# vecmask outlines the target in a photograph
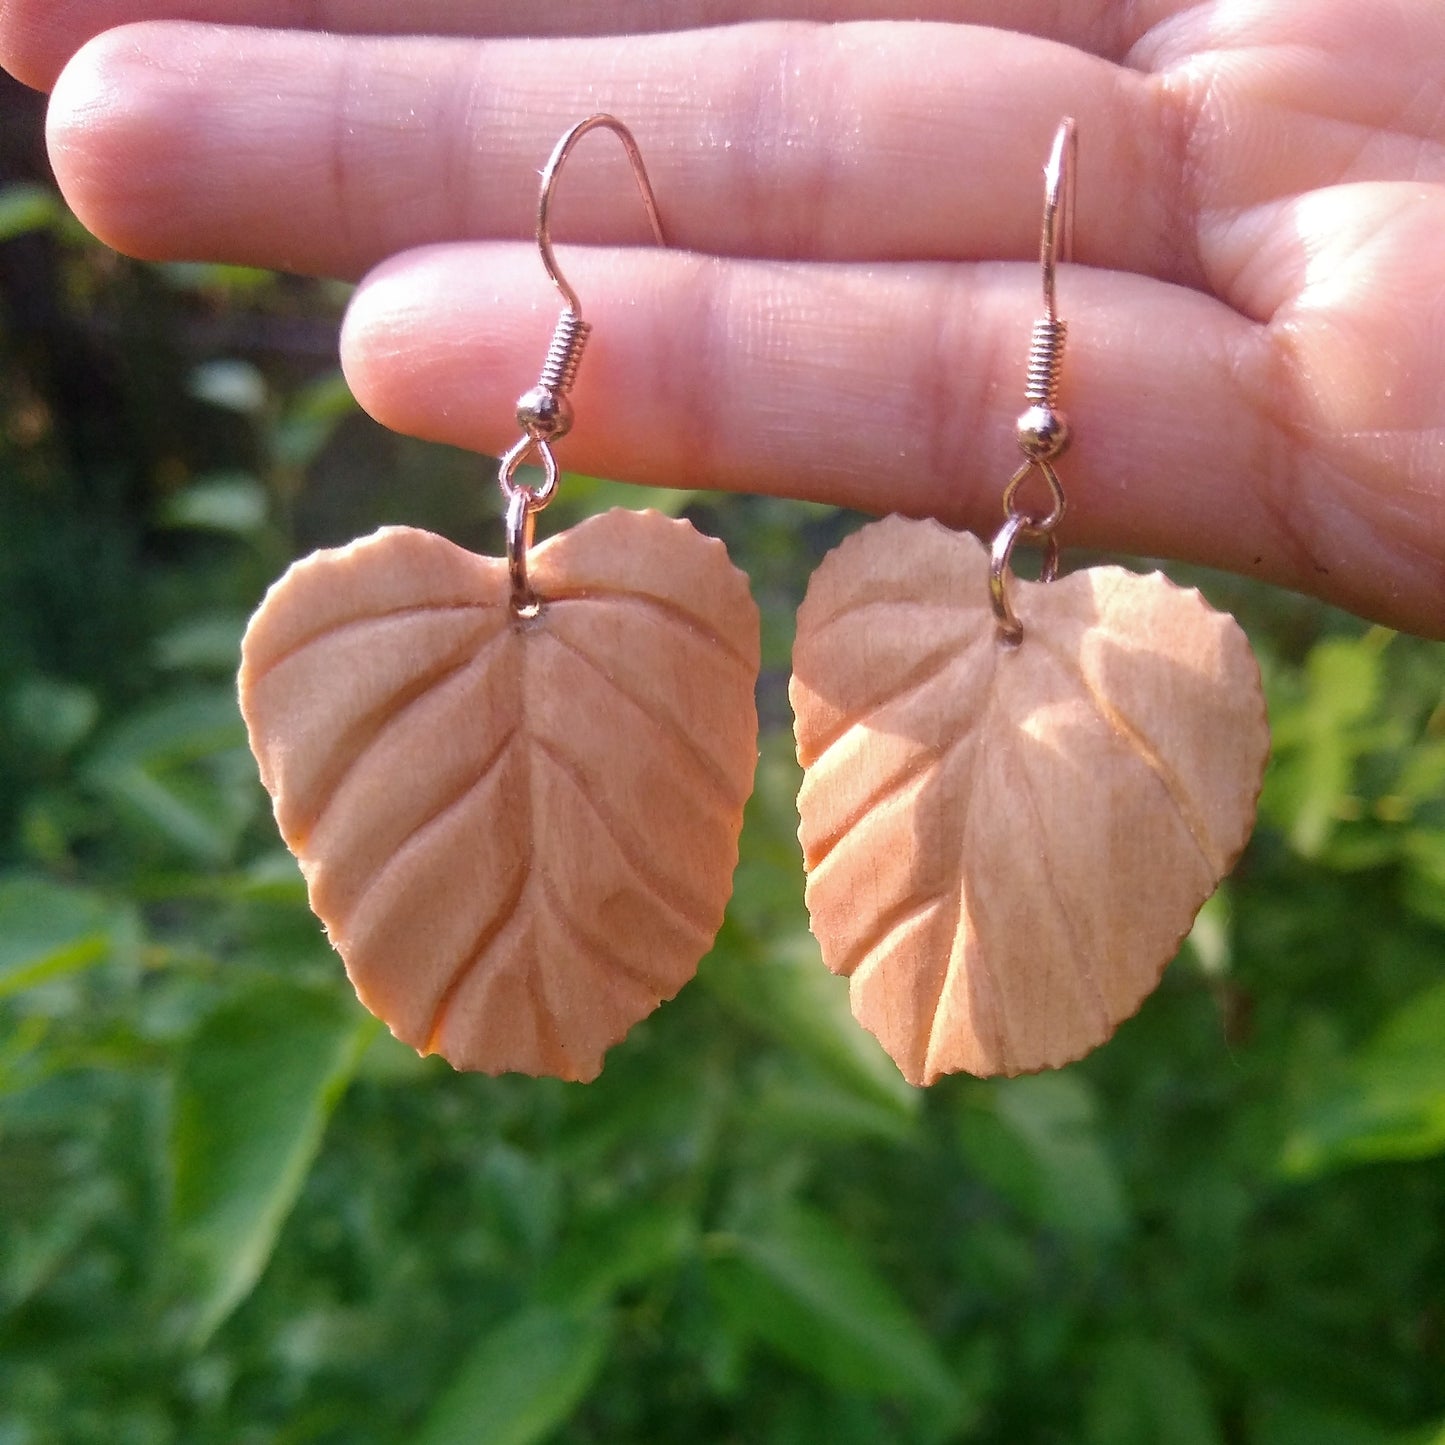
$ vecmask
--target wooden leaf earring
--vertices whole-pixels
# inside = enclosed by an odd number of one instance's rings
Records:
[[[948,1073],[1017,1074],[1065,1064],[1106,1040],[1155,987],[1203,903],[1237,859],[1251,831],[1269,742],[1258,668],[1239,625],[1162,576],[1097,566],[1055,581],[1065,497],[1054,464],[1068,445],[1068,428],[1056,405],[1066,329],[1055,308],[1056,258],[1072,224],[1073,121],[1063,122],[1047,167],[1042,249],[1045,314],[1035,325],[1019,439],[1025,460],[1004,491],[1005,522],[989,551],[975,537],[895,515],[862,528],[821,562],[799,613],[790,691],[804,776],[799,803],[810,915],[827,967],[849,978],[853,1011],[916,1085]],[[1043,582],[1011,579],[1010,555],[1021,536],[1044,543]],[[1029,479],[1042,482],[1048,507],[1028,511],[1020,492]]]
[[[606,127],[623,142],[659,245],[665,243],[652,190],[631,132],[611,115],[593,115],[563,136],[543,172],[536,233],[545,269],[565,300],[540,381],[517,406],[522,436],[499,467],[506,512],[507,559],[481,558],[429,532],[398,526],[298,562],[272,587],[246,632],[238,689],[250,739],[284,839],[301,863],[310,898],[363,1003],[421,1053],[439,1052],[459,1069],[593,1079],[606,1049],[690,978],[721,925],[756,763],[759,618],[746,581],[720,543],[654,511],[610,510],[532,548],[533,523],[560,481],[553,445],[571,427],[570,391],[590,328],[553,252],[548,218],[557,174],[582,135]],[[531,458],[543,468],[539,486],[525,487],[517,472]]]

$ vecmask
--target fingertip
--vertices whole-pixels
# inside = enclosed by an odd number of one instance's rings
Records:
[[[382,425],[401,430],[393,420],[394,402],[385,383],[387,368],[381,364],[388,337],[394,333],[400,314],[397,308],[404,302],[405,290],[393,274],[402,268],[400,258],[390,258],[368,272],[358,283],[348,303],[340,328],[339,349],[341,368],[351,392],[364,411]]]
[[[0,0],[0,66],[25,85],[43,91],[50,89],[64,65],[66,54],[62,37],[61,14],[67,7],[52,0]]]
[[[462,247],[439,245],[411,250],[382,262],[362,279],[352,297],[341,327],[340,350],[343,372],[360,406],[379,423],[399,432],[482,451],[492,451],[505,440],[511,411],[481,404],[508,384],[508,363],[515,360],[515,343],[496,325],[500,309],[472,285],[474,273]]]
[[[157,227],[171,198],[167,189],[158,183],[158,137],[162,130],[146,101],[150,89],[135,82],[138,71],[155,68],[147,43],[152,25],[136,24],[107,32],[87,42],[70,58],[56,79],[47,114],[46,137],[51,164],[62,193],[78,219],[101,240],[117,250],[144,259],[160,259],[165,250],[157,242]]]

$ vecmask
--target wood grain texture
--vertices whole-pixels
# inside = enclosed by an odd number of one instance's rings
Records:
[[[974,537],[892,516],[864,528],[829,555],[814,575],[799,615],[791,689],[799,759],[806,771],[799,802],[809,912],[828,967],[849,978],[853,1011],[916,1085],[949,1073],[1014,1074],[1062,1065],[1106,1040],[1156,985],[1205,900],[1233,865],[1250,834],[1270,743],[1257,664],[1237,623],[1163,577],[1099,566],[1046,585],[1014,581],[1010,595],[1026,634],[1015,650],[1000,644],[987,594],[988,553]]]
[[[592,1079],[606,1049],[690,978],[718,931],[732,884],[742,813],[756,770],[759,619],[746,582],[720,543],[657,513],[613,510],[539,544],[529,556],[532,582],[545,604],[532,620],[511,613],[507,568],[423,531],[397,527],[299,561],[271,590],[246,631],[240,680],[241,708],[282,835],[301,863],[312,901],[363,1003],[420,1052],[438,1052],[460,1069]]]

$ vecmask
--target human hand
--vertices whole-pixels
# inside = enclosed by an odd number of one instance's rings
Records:
[[[1062,114],[1079,119],[1078,265],[1060,274],[1060,310],[1072,326],[1062,399],[1077,441],[1060,467],[1071,503],[1062,542],[1205,562],[1301,589],[1394,626],[1445,637],[1445,9],[1435,0],[1318,0],[1314,3],[1060,5],[1043,0],[636,0],[620,3],[411,0],[405,37],[360,34],[396,25],[392,0],[0,0],[0,59],[25,81],[54,88],[49,135],[57,177],[81,220],[117,248],[146,257],[208,258],[351,277],[366,273],[342,333],[346,373],[366,409],[395,429],[495,453],[516,437],[511,400],[534,380],[556,308],[530,237],[537,169],[561,131],[593,110],[613,110],[637,133],[674,250],[654,250],[617,148],[590,140],[562,178],[555,234],[597,334],[575,394],[579,423],[560,449],[564,466],[640,481],[776,493],[938,517],[991,535],[1011,470],[1029,326],[1039,310],[1040,167]],[[790,15],[858,23],[831,26],[763,20]],[[887,19],[928,8],[936,21]]]

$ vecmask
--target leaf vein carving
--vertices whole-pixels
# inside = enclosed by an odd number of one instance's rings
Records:
[[[876,808],[903,792],[915,780],[935,774],[945,766],[956,752],[973,734],[982,715],[981,707],[971,715],[958,721],[958,730],[940,751],[924,747],[919,755],[881,785],[863,801],[850,810],[844,822],[825,838],[809,859],[808,866],[810,870],[818,868],[852,830]],[[816,762],[812,769],[821,776],[820,768]]]
[[[1060,892],[1052,869],[1046,866],[1041,870],[1045,889],[1063,926],[1072,954],[1078,963],[1080,976],[1095,1008],[1100,1036],[1107,1037],[1110,1030],[1110,1010],[1098,980],[1094,956],[1084,946],[1076,928],[1072,910]],[[1021,767],[1022,779],[1021,793],[1031,815],[1036,832],[1041,837],[1047,836],[1044,828],[1033,776],[1026,765]]]
[[[354,629],[366,627],[376,623],[413,615],[483,612],[497,609],[486,604],[473,602],[449,604],[433,603],[413,604],[377,613],[347,617],[306,637],[256,668],[251,674],[250,684],[253,688],[281,665],[315,644]],[[506,621],[505,615],[498,617],[499,626]]]
[[[518,730],[514,727],[506,732],[485,760],[475,776],[465,783],[455,795],[445,800],[431,813],[412,828],[353,892],[357,898],[363,897],[380,883],[391,870],[414,848],[422,846],[424,835],[456,809],[461,806],[488,780],[516,737]]]
[[[549,918],[555,922],[576,950],[589,957],[604,970],[621,975],[642,989],[655,1000],[666,997],[672,985],[655,978],[642,969],[630,963],[605,939],[585,929],[561,900],[544,873],[538,875],[544,899],[549,907]]]
[[[468,673],[486,659],[493,645],[503,633],[497,632],[473,652],[474,642],[470,640],[461,659],[449,657],[446,665],[438,671],[408,682],[405,687],[390,695],[360,719],[333,751],[327,773],[335,771],[337,755],[349,751],[338,771],[320,790],[322,800],[314,816],[302,829],[303,836],[314,833],[347,780],[392,727],[399,725],[411,710],[441,687]]]
[[[552,743],[538,736],[529,740],[536,749],[551,761],[602,827],[609,840],[648,895],[698,933],[710,939],[714,933],[707,906],[684,895],[675,882],[660,874],[651,861],[628,842],[628,827],[607,810],[587,785],[572,762]]]
[[[936,1004],[932,1014],[927,1017],[920,1066],[925,1081],[938,1070],[950,1071],[958,1066],[954,1060],[935,1061],[942,1045],[939,1035],[944,1000],[959,969],[965,969],[964,981],[968,994],[968,1025],[977,1039],[986,1025],[991,1035],[991,1044],[1006,1071],[1012,1068],[1008,1039],[994,974],[983,960],[977,929],[970,910],[968,893],[960,888],[953,932]],[[981,1009],[979,982],[986,991]]]
[[[879,807],[904,793],[911,785],[925,781],[942,762],[947,753],[935,755],[925,750],[920,756],[912,759],[851,809],[843,821],[809,852],[806,862],[809,872],[817,870],[857,826]]]
[[[968,910],[965,869],[969,853],[969,836],[981,751],[976,749],[968,760],[967,780],[963,793],[962,813],[954,837],[958,855],[955,865],[960,874],[951,895],[956,899],[953,923],[949,933],[949,948],[932,1008],[920,1017],[920,1038],[916,1041],[915,1050],[925,1073],[937,1044],[938,1027],[945,997],[965,951],[959,944]],[[1007,1059],[1007,1033],[996,979],[981,947],[975,947],[975,960],[988,987],[991,1018],[1000,1054]],[[976,994],[969,999],[971,1020]]]
[[[542,1058],[552,1072],[562,1077],[567,1077],[573,1062],[561,1033],[552,1007],[546,995],[546,982],[540,957],[534,954],[521,980],[523,990],[532,1007],[534,1031],[537,1047]]]
[[[652,703],[646,703],[620,684],[618,680],[585,651],[552,632],[547,632],[548,639],[577,659],[617,695],[636,709],[660,733],[673,740],[706,780],[713,794],[729,808],[736,806],[740,800],[735,789],[699,741],[674,719]]]
[[[953,665],[962,660],[979,640],[975,639],[962,648],[955,642],[926,657],[892,689],[879,698],[871,699],[855,712],[844,716],[824,738],[809,749],[809,755],[800,759],[804,767],[815,768],[830,750],[854,728],[863,727],[885,709],[923,690],[948,672]]]
[[[959,642],[976,629],[977,624],[972,620],[971,613],[983,609],[971,607],[968,603],[952,598],[936,601],[922,599],[910,593],[891,595],[876,592],[869,595],[851,598],[838,610],[820,621],[810,621],[808,628],[809,636],[814,639],[841,623],[849,620],[872,607],[897,606],[917,612],[922,611],[942,613],[958,623]],[[911,579],[905,585],[916,588],[916,581]]]
[[[912,894],[881,915],[872,930],[857,943],[834,971],[844,977],[852,978],[861,971],[865,973],[886,955],[886,947],[895,936],[919,918],[937,908],[944,898],[942,894],[932,894],[920,900]]]
[[[1075,659],[1051,646],[1045,638],[1039,637],[1044,650],[1062,670],[1079,682],[1101,717],[1137,759],[1158,779],[1176,813],[1210,871],[1217,877],[1226,872],[1228,860],[1220,855],[1214,847],[1207,827],[1190,803],[1185,789],[1177,777],[1149,742],[1141,729],[1135,725],[1096,688]]]
[[[531,877],[531,859],[523,858],[515,883],[493,917],[482,928],[465,956],[439,995],[427,1034],[425,1053],[436,1052],[441,1031],[457,994],[498,941],[505,930],[519,915],[520,906]]]
[[[646,610],[677,625],[722,652],[746,674],[751,686],[757,663],[703,619],[671,600],[647,594],[599,586],[584,586],[571,589],[559,589],[548,594],[545,605],[550,606],[582,602]]]

